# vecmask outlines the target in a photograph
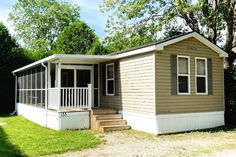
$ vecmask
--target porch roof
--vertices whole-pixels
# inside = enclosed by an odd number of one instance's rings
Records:
[[[116,59],[116,56],[98,55],[87,55],[69,54],[55,54],[40,60],[32,63],[23,67],[20,68],[13,71],[12,73],[15,73],[23,71],[34,67],[43,63],[53,62],[56,61],[60,61],[68,63],[70,62],[75,63],[75,62],[82,63],[96,63],[105,62]]]

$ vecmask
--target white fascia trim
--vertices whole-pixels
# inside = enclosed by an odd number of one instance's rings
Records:
[[[148,52],[157,51],[163,51],[165,46],[167,46],[183,40],[193,37],[201,42],[219,54],[219,57],[225,58],[223,57],[228,57],[228,54],[223,50],[199,34],[195,32],[193,32],[186,35],[181,36],[159,44],[149,46],[142,48],[138,48],[140,49],[133,50],[119,54],[115,55],[117,58],[118,59],[130,56],[144,53]]]
[[[177,42],[187,39],[191,37],[193,37],[201,42],[219,54],[219,57],[228,57],[228,54],[217,46],[209,41],[207,39],[195,32],[185,35],[182,36],[165,42],[156,45],[156,50],[160,51],[164,50],[164,47]]]
[[[56,59],[56,55],[53,55],[45,58],[32,63],[20,68],[13,71],[12,73],[20,72],[21,71],[31,68],[44,62],[47,62],[53,59]]]
[[[111,60],[116,59],[116,56],[110,56],[94,55],[83,55],[73,54],[75,55],[69,54],[55,54],[50,56],[35,62],[18,69],[14,70],[12,73],[20,72],[21,71],[31,68],[40,64],[44,62],[48,62],[52,60],[61,59],[59,58],[70,59],[106,59]]]
[[[133,50],[119,54],[115,55],[117,59],[118,59],[130,56],[144,53],[149,52],[155,51],[156,49],[156,45],[151,45],[153,46],[149,46],[142,48],[138,48],[140,49]]]
[[[88,55],[72,54],[56,54],[57,59],[58,58],[67,59],[109,59],[113,60],[111,59],[116,59],[116,56],[99,55]]]
[[[207,46],[211,48],[212,50],[216,51],[219,55],[219,57],[224,57],[222,58],[227,57],[228,57],[228,54],[223,50],[214,44],[212,43],[211,42],[200,35],[194,32],[193,38],[194,37],[203,43]]]

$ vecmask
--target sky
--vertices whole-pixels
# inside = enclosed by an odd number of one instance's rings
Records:
[[[104,39],[105,35],[106,35],[105,30],[104,32],[107,16],[107,15],[100,12],[98,5],[102,3],[100,2],[103,0],[63,0],[73,4],[78,4],[80,7],[81,20],[87,23],[95,32],[100,38],[100,39]],[[7,27],[10,33],[14,35],[14,33],[15,35],[14,28],[11,21],[8,21],[8,15],[11,10],[12,10],[12,6],[16,3],[17,0],[0,0],[0,21],[4,23]]]

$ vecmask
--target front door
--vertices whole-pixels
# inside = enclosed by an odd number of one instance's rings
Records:
[[[76,87],[87,87],[89,83],[90,85],[91,83],[91,70],[89,69],[77,69],[76,72]]]
[[[83,66],[79,66],[73,69],[62,69],[61,72],[61,87],[88,87],[88,84],[91,84],[92,80],[91,82],[92,69],[89,68],[91,67],[84,68]]]
[[[89,87],[88,86],[88,84],[92,84],[92,77],[93,77],[92,73],[93,69],[92,66],[78,66],[66,65],[62,65],[61,74],[61,86],[62,90],[61,91],[61,98],[62,106],[67,107],[77,107],[88,103],[88,96],[85,88]],[[93,100],[91,100],[92,105],[93,107]]]
[[[61,72],[61,87],[74,87],[74,70],[72,69],[62,69]]]

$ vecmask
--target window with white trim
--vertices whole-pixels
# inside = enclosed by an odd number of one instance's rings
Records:
[[[196,57],[195,59],[195,63],[196,79],[196,94],[207,94],[208,92],[207,86],[208,88],[207,81],[207,58],[200,58]]]
[[[106,95],[114,95],[114,63],[110,63],[112,64],[106,64]]]
[[[190,60],[189,62],[190,58],[187,56],[177,56],[177,81],[178,93],[179,95],[184,94],[190,94]]]

